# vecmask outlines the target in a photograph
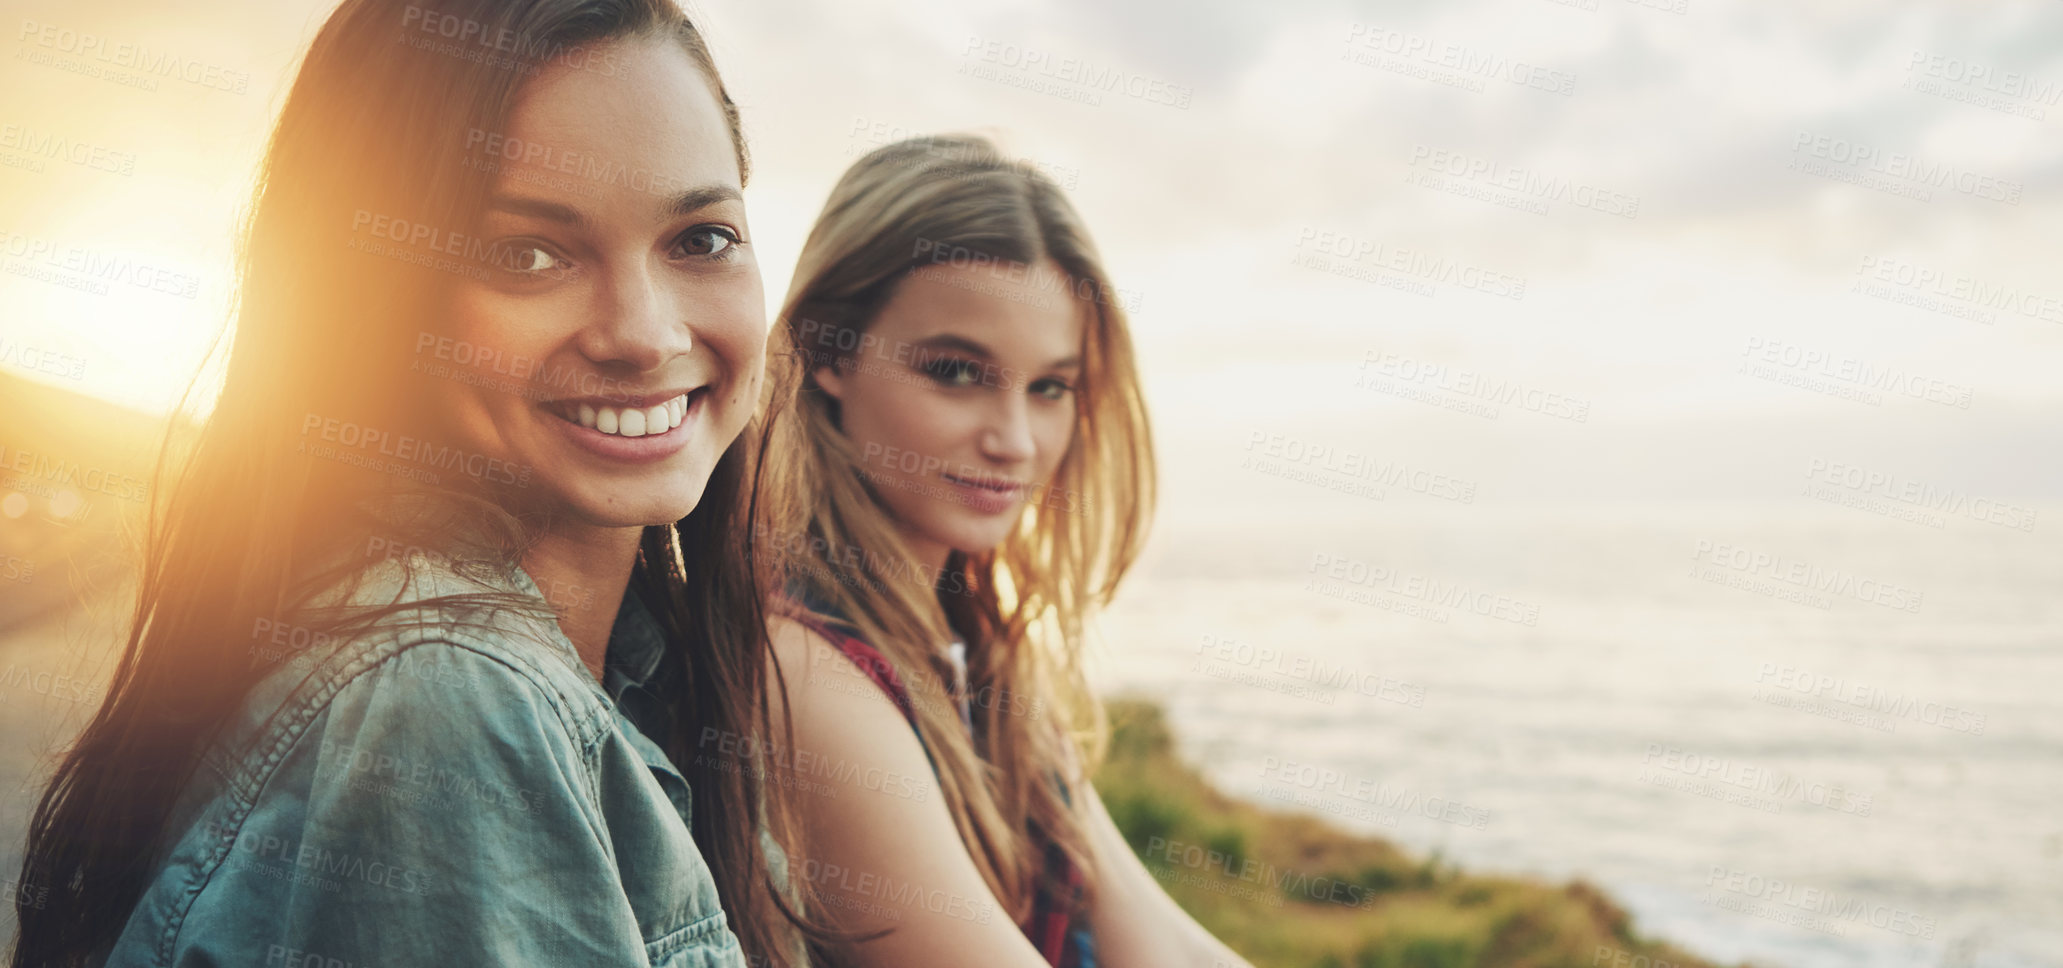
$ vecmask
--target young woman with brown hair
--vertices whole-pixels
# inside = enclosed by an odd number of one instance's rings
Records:
[[[699,33],[671,0],[346,0],[320,29],[279,114],[244,235],[235,329],[219,399],[152,519],[133,624],[106,700],[61,762],[31,822],[13,965],[720,965],[797,963],[785,806],[762,792],[752,759],[697,757],[710,736],[765,735],[767,654],[754,573],[743,550],[751,519],[766,312],[741,197],[749,167],[736,112]]]

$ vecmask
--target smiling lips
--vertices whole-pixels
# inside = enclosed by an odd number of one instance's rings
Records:
[[[970,479],[948,473],[943,475],[948,480],[961,486],[1004,495],[1012,494],[1023,489],[1024,483],[997,479]]]
[[[606,435],[634,438],[661,435],[683,423],[694,394],[703,392],[702,387],[676,395],[659,403],[641,407],[604,404],[587,400],[557,402],[546,407],[560,418]]]
[[[994,478],[972,479],[948,473],[941,476],[960,490],[960,498],[958,503],[979,514],[994,515],[1005,513],[1017,508],[1026,487],[1025,483]]]

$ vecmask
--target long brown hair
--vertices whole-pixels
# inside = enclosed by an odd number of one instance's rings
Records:
[[[1055,184],[1029,164],[1009,159],[984,137],[958,135],[907,140],[875,150],[855,163],[838,182],[805,244],[769,350],[770,366],[782,367],[780,408],[794,411],[773,433],[765,464],[769,510],[759,546],[781,551],[791,586],[838,610],[888,657],[910,684],[918,730],[935,760],[941,791],[970,854],[996,897],[1023,923],[1049,873],[1044,848],[1064,850],[1078,870],[1088,872],[1085,832],[1068,799],[1087,796],[1085,764],[1093,761],[1102,733],[1101,713],[1084,684],[1080,663],[1084,619],[1107,602],[1143,545],[1154,496],[1153,451],[1124,311],[1083,222]],[[1087,312],[1073,441],[1054,473],[1000,547],[977,554],[951,553],[943,576],[926,574],[873,494],[862,458],[840,429],[838,403],[814,381],[816,368],[851,362],[863,334],[904,277],[941,253],[1019,268],[1052,260],[1064,272],[1061,289]],[[956,632],[966,638],[975,736],[971,743],[946,692],[949,673],[939,649]]]
[[[742,178],[749,167],[737,113],[701,35],[672,0],[345,0],[318,32],[281,109],[242,231],[237,302],[219,399],[189,448],[168,433],[145,543],[132,622],[106,698],[59,764],[32,817],[22,872],[14,966],[85,965],[118,936],[166,844],[168,813],[210,739],[279,660],[253,656],[253,628],[270,619],[346,636],[393,611],[325,618],[307,608],[317,591],[355,582],[386,548],[422,546],[465,572],[512,574],[529,540],[551,524],[540,514],[516,514],[504,472],[427,474],[321,458],[306,434],[312,418],[409,434],[442,448],[453,435],[436,424],[433,379],[415,374],[422,338],[445,331],[435,308],[464,258],[429,267],[361,247],[366,219],[455,228],[474,225],[489,187],[478,142],[504,129],[522,83],[555,57],[609,71],[606,42],[636,37],[676,41],[702,69],[728,120]],[[692,754],[699,730],[766,734],[766,651],[759,582],[746,554],[764,425],[756,422],[721,457],[695,510],[679,523],[645,528],[629,594],[643,595],[666,631],[677,730],[666,745],[696,793],[692,835],[712,869],[731,926],[756,964],[787,965],[794,935],[793,877],[775,879],[760,848],[763,826],[784,846],[793,842],[786,804],[750,767],[723,770]],[[510,611],[549,615],[534,597],[484,593],[439,602],[471,609],[475,620],[513,628]],[[408,494],[431,496],[434,514],[392,514]],[[462,25],[457,42],[422,26]],[[201,391],[198,377],[181,402],[184,411]]]

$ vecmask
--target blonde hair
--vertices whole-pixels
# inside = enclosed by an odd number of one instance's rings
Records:
[[[1065,901],[1060,885],[1047,884],[1047,847],[1058,848],[1087,876],[1087,837],[1069,798],[1094,795],[1085,782],[1105,735],[1101,711],[1086,688],[1080,661],[1085,617],[1108,602],[1143,545],[1156,489],[1152,445],[1125,315],[1081,219],[1052,180],[976,135],[917,138],[882,147],[857,161],[837,183],[803,248],[769,351],[771,407],[793,409],[775,428],[764,465],[769,533],[755,534],[761,553],[778,548],[791,586],[836,609],[889,660],[910,689],[916,728],[931,755],[944,800],[971,857],[999,901],[1023,924],[1042,885]],[[1066,292],[1088,310],[1072,439],[1041,500],[1032,500],[1000,546],[977,554],[951,553],[943,575],[928,576],[869,487],[869,473],[840,427],[838,404],[814,380],[817,368],[852,363],[865,331],[904,277],[920,267],[945,261],[1018,267],[1049,260],[1063,270]],[[966,638],[974,734],[971,742],[948,693],[952,670],[940,649],[955,632]]]

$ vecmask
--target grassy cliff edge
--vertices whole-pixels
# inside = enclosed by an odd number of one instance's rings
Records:
[[[1633,932],[1628,914],[1598,890],[1580,880],[1559,886],[1521,878],[1466,874],[1438,857],[1414,858],[1386,840],[1349,833],[1312,816],[1273,810],[1228,798],[1176,756],[1163,712],[1149,701],[1121,699],[1107,703],[1113,728],[1110,751],[1094,782],[1127,841],[1175,900],[1226,943],[1262,968],[1715,968],[1713,963]]]

